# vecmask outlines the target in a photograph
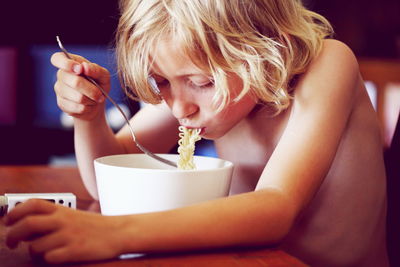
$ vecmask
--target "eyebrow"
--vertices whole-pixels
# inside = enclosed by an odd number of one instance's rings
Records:
[[[184,73],[176,75],[172,78],[182,78],[194,76],[198,76],[211,77],[211,75],[207,75],[206,73]],[[166,78],[165,75],[159,74],[161,73],[154,72],[150,72],[150,76],[154,76],[152,75],[158,76],[164,78]]]
[[[198,72],[188,71],[186,72],[184,68],[181,72],[176,75],[174,75],[174,78],[179,78],[193,76],[206,76],[208,77],[212,75],[200,70]],[[155,75],[163,77],[165,77],[166,76],[161,73],[163,72],[158,71],[158,68],[156,64],[154,62],[153,67],[150,71],[150,75]]]

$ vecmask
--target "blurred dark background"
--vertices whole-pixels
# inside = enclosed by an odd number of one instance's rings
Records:
[[[336,33],[336,38],[343,41],[350,46],[358,57],[400,58],[400,0],[370,0],[366,1],[362,0],[305,0],[306,5],[311,9],[325,16],[332,24]]]
[[[55,36],[60,35],[66,48],[73,53],[79,53],[88,58],[109,68],[113,78],[113,96],[126,104],[131,113],[137,110],[137,104],[128,101],[124,98],[118,83],[113,58],[112,44],[118,19],[118,0],[99,1],[89,0],[74,1],[38,0],[36,1],[2,1],[0,8],[0,164],[47,164],[57,158],[70,157],[73,153],[73,129],[60,120],[62,116],[55,103],[55,95],[53,91],[56,70],[49,62],[51,54],[58,51]],[[313,10],[327,17],[335,28],[336,38],[348,44],[358,57],[383,58],[400,58],[400,0],[308,0],[304,3]]]
[[[112,45],[114,33],[118,20],[118,1],[71,0],[67,1],[39,0],[37,1],[2,1],[0,8],[0,53],[1,59],[0,70],[8,81],[3,86],[0,80],[0,106],[8,106],[7,117],[0,115],[0,164],[46,164],[55,159],[69,158],[73,151],[73,130],[71,126],[71,120],[62,115],[56,104],[56,100],[53,86],[55,81],[56,69],[50,63],[50,56],[55,52],[59,51],[56,40],[56,35],[60,36],[66,48],[72,53],[80,54],[90,60],[107,67],[111,71],[113,88],[112,95],[120,103],[124,102],[131,111],[135,112],[138,108],[137,104],[125,100],[117,78],[113,56]]]

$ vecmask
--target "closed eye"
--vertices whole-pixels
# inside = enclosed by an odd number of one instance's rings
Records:
[[[207,81],[209,82],[201,83],[196,83],[192,81],[192,83],[191,81],[192,86],[202,89],[207,89],[213,87],[214,87],[214,81],[212,80]]]

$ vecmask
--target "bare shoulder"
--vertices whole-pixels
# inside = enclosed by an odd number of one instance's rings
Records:
[[[357,79],[359,70],[357,59],[352,50],[344,43],[340,41],[332,39],[327,39],[329,40],[324,40],[321,52],[311,63],[308,70],[308,73],[315,73],[319,75],[328,76],[332,76],[332,78],[350,78]]]
[[[302,76],[296,89],[295,95],[299,101],[307,99],[311,102],[311,99],[321,98],[326,100],[334,95],[342,99],[346,99],[350,101],[356,94],[359,83],[359,69],[357,59],[351,49],[345,44],[336,40],[328,39],[330,40],[324,40],[322,49],[318,55],[311,62],[307,70]]]
[[[317,59],[319,58],[328,57],[339,57],[335,59],[338,61],[345,60],[347,64],[348,63],[349,63],[357,65],[357,60],[351,48],[344,43],[340,41],[333,39],[327,39],[323,41],[323,45],[321,53]]]
[[[347,53],[348,56],[353,56],[354,58],[354,54],[352,51],[349,47],[349,46],[342,42],[338,40],[334,39],[326,39],[323,41],[323,45],[324,49],[331,49],[338,52],[339,53]]]

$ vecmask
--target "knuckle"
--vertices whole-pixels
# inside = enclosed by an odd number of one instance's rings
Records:
[[[43,206],[43,202],[45,201],[38,199],[28,199],[30,200],[26,201],[26,204],[29,205],[29,208],[35,210],[39,210]]]
[[[75,112],[78,114],[83,114],[85,111],[85,105],[81,104],[75,104]]]
[[[57,96],[61,94],[63,89],[64,84],[60,81],[56,81],[54,85],[54,90]]]
[[[31,216],[29,216],[24,219],[24,227],[26,227],[30,229],[36,229],[37,223],[35,217]]]
[[[62,75],[62,72],[59,68],[58,71],[56,73],[57,80],[59,80],[60,79]]]
[[[71,83],[72,87],[76,88],[80,88],[82,85],[82,78],[80,76],[76,76],[73,78],[72,79]]]
[[[92,90],[90,93],[89,98],[93,100],[99,99],[98,98],[102,95],[100,91],[96,89],[97,90]]]
[[[57,94],[59,91],[59,85],[60,87],[59,81],[56,81],[54,85],[54,90]]]
[[[78,94],[76,97],[76,102],[79,104],[83,104],[85,99],[84,95],[82,94]]]
[[[57,102],[57,106],[61,108],[63,110],[64,110],[64,106],[62,102],[62,99],[59,97],[58,96],[56,100]]]

